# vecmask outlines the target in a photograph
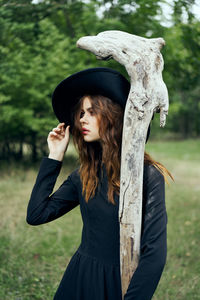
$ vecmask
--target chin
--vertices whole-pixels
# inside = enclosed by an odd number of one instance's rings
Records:
[[[95,139],[84,137],[84,141],[87,142],[96,142],[100,140],[97,138],[96,139],[94,138]]]
[[[84,137],[84,141],[87,142],[93,142],[93,139],[86,137]]]

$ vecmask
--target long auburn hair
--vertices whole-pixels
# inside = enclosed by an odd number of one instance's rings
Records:
[[[99,170],[105,165],[108,181],[108,201],[115,205],[114,196],[114,192],[119,195],[120,187],[120,171],[121,153],[122,135],[124,111],[121,106],[110,99],[101,95],[83,95],[74,109],[74,125],[72,131],[74,145],[79,154],[80,167],[79,170],[80,177],[82,184],[82,193],[85,198],[85,201],[88,202],[90,198],[94,196],[99,182]],[[89,97],[92,108],[97,118],[99,129],[99,135],[101,139],[101,143],[97,141],[91,142],[84,142],[80,120],[81,111],[83,106],[84,97]],[[168,183],[167,176],[169,176],[174,180],[170,172],[160,163],[156,161],[146,152],[144,154],[144,163],[153,164],[163,175],[166,182]]]

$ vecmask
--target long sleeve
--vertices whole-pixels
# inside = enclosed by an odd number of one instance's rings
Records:
[[[49,222],[53,220],[58,218],[68,212],[79,204],[78,194],[76,186],[72,180],[72,175],[75,171],[70,175],[68,177],[59,188],[56,192],[51,195],[57,178],[60,172],[61,167],[62,163],[59,161],[51,159],[45,157],[42,161],[40,167],[38,175],[34,186],[31,195],[28,205],[27,211],[27,215],[26,220],[28,224],[33,225],[37,225]]]
[[[143,207],[143,217],[142,224],[141,245],[141,249],[139,263],[137,268],[131,279],[129,286],[123,300],[151,300],[159,281],[166,262],[167,248],[167,216],[165,204],[165,184],[163,175],[152,165],[146,165],[144,169]]]

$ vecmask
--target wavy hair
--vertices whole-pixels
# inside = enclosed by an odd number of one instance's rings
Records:
[[[108,201],[115,205],[114,196],[114,192],[119,196],[120,186],[120,171],[121,153],[122,135],[124,111],[121,106],[110,99],[101,95],[85,95],[80,98],[78,103],[74,109],[74,125],[72,131],[74,145],[78,152],[80,164],[79,172],[82,185],[82,193],[85,198],[85,201],[88,202],[90,198],[94,196],[99,183],[99,178],[103,164],[105,165],[108,181]],[[89,98],[93,110],[97,118],[97,123],[99,127],[99,134],[101,141],[101,143],[97,141],[91,142],[84,142],[80,120],[81,111],[83,106],[83,102],[85,97]],[[167,176],[173,178],[169,171],[160,163],[155,161],[145,151],[144,156],[144,163],[149,163],[154,165],[163,175],[166,181]]]

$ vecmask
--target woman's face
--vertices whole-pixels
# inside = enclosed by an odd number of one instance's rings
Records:
[[[83,106],[81,112],[80,119],[80,123],[82,128],[82,132],[84,140],[85,141],[87,142],[100,141],[99,131],[99,127],[97,117],[95,114],[91,104],[90,99],[89,97],[85,97],[83,101]]]

